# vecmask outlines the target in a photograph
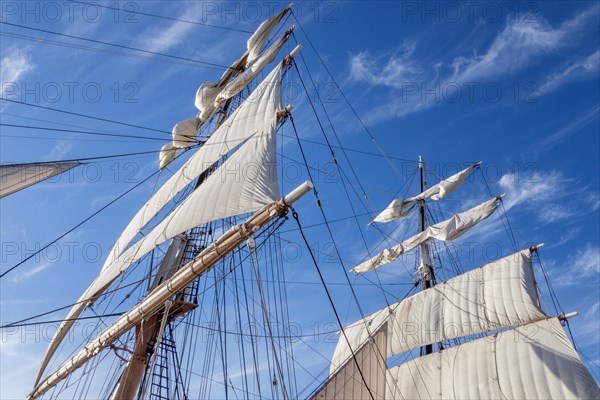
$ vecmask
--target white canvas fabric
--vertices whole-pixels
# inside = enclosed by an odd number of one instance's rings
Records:
[[[251,136],[271,129],[277,117],[277,112],[281,107],[281,66],[279,65],[265,79],[236,111],[220,126],[206,142],[146,203],[137,213],[120,236],[109,256],[105,265],[117,255],[122,253],[129,243],[160,210],[180,192],[222,157]]]
[[[271,33],[285,15],[286,15],[290,8],[288,7],[279,13],[269,18],[262,23],[252,36],[248,39],[247,44],[248,55],[246,63],[249,67],[258,57]]]
[[[80,162],[61,162],[57,163],[41,163],[5,165],[0,165],[0,198],[7,196],[21,190],[69,170],[80,165]]]
[[[193,221],[198,225],[208,222],[207,218],[220,218],[250,211],[261,206],[278,191],[276,183],[265,183],[264,179],[273,179],[272,175],[265,177],[259,174],[274,174],[274,149],[277,112],[281,107],[281,64],[273,71],[235,112],[181,168],[161,187],[135,216],[117,241],[106,260],[100,274],[64,319],[74,319],[80,315],[92,299],[102,293],[110,283],[125,269],[178,230],[186,230],[185,226]],[[183,189],[223,156],[229,153],[247,139],[249,141],[221,166],[221,173],[212,174],[201,186],[202,190],[192,192],[197,203],[183,203],[157,227],[136,244],[124,251],[127,245],[158,212]],[[72,325],[72,321],[65,321],[60,326],[51,342],[43,359],[38,378],[42,375],[49,361]],[[217,206],[212,213],[196,214],[194,208],[206,207],[210,204]],[[227,181],[236,188],[227,189],[225,184],[218,179],[237,176],[238,182]],[[175,211],[186,217],[174,218]],[[205,193],[204,198],[198,198],[198,193]],[[251,157],[249,153],[263,151]],[[240,168],[240,174],[230,173]],[[253,173],[257,181],[251,180]]]
[[[440,400],[497,399],[537,399],[541,400],[554,399],[600,399],[600,389],[578,356],[557,318],[552,318],[537,322],[428,355],[413,360],[389,369],[386,399],[436,399]]]
[[[251,80],[255,78],[267,65],[274,61],[281,48],[287,41],[292,31],[289,31],[285,33],[273,44],[256,60],[245,70],[230,81],[220,92],[216,97],[215,102],[215,107],[217,107],[223,102],[234,96],[249,84]]]
[[[195,101],[195,105],[199,112],[198,116],[202,121],[206,121],[213,115],[216,110],[214,104],[216,97],[221,90],[218,84],[211,82],[203,82],[196,92]]]
[[[547,318],[539,306],[531,259],[531,252],[527,249],[458,276],[389,306],[345,328],[346,335],[350,338],[351,347],[357,348],[369,338],[369,332],[373,332],[386,322],[388,327],[388,357],[429,344],[480,333],[495,329],[517,326]],[[332,369],[336,368],[348,358],[351,353],[345,340],[340,337],[332,362]]]
[[[461,236],[476,225],[490,216],[496,209],[498,205],[499,197],[495,197],[469,210],[454,215],[449,219],[434,225],[429,226],[425,230],[402,242],[390,248],[385,249],[370,259],[360,264],[351,270],[356,274],[371,271],[383,265],[390,263],[406,252],[411,250],[431,239],[436,239],[444,241],[453,240]]]
[[[159,166],[160,170],[162,170],[175,159],[177,153],[177,149],[172,143],[168,143],[161,148],[159,155]]]
[[[406,199],[396,199],[391,202],[386,209],[381,212],[370,224],[377,223],[382,223],[389,222],[396,219],[404,217],[410,213],[415,206],[416,202],[429,198],[435,201],[442,199],[462,185],[473,169],[482,163],[477,163],[459,172],[436,184],[420,194],[416,196]]]
[[[182,120],[174,126],[172,130],[172,143],[173,147],[180,149],[189,147],[195,143],[198,129],[200,124],[200,119],[197,117]]]
[[[355,349],[355,360],[351,358],[331,375],[325,384],[310,397],[311,400],[332,400],[365,399],[384,400],[386,392],[386,376],[387,370],[385,353],[386,349],[387,328],[383,327],[379,331],[373,334],[373,340],[366,343],[360,348]]]

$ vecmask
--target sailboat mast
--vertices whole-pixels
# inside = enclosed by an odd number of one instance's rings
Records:
[[[420,245],[420,258],[419,273],[423,284],[422,289],[426,290],[434,284],[434,279],[433,270],[431,266],[428,243],[427,241]],[[422,233],[426,228],[426,208],[425,199],[419,200],[419,228]],[[420,191],[422,194],[425,190],[424,167],[424,161],[421,155],[419,158]],[[422,348],[422,355],[431,354],[433,351],[433,345],[429,344]]]

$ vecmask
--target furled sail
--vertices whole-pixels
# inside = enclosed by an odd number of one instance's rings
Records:
[[[538,305],[536,288],[531,259],[531,251],[527,249],[467,272],[387,307],[344,329],[352,348],[357,348],[369,338],[369,332],[373,332],[386,322],[388,327],[388,357],[429,344],[497,329],[521,325],[547,318]],[[351,355],[347,342],[341,337],[334,353],[331,369],[333,371]]]
[[[172,145],[176,148],[186,148],[192,146],[196,141],[197,133],[200,123],[200,118],[195,117],[181,121],[174,126],[172,130]]]
[[[287,31],[273,44],[257,59],[242,72],[228,83],[215,98],[215,107],[217,107],[225,101],[236,95],[238,93],[249,84],[251,80],[255,78],[267,65],[273,62],[282,47],[287,41],[293,31],[293,27]]]
[[[247,47],[248,55],[246,61],[246,65],[249,65],[255,61],[264,47],[272,31],[279,23],[282,19],[291,9],[291,5],[290,5],[277,14],[270,17],[262,23],[251,37],[247,40]]]
[[[277,112],[281,107],[281,64],[274,70],[236,111],[180,169],[165,183],[136,215],[122,234],[109,255],[98,277],[72,308],[52,340],[43,359],[36,382],[40,379],[49,361],[77,317],[123,270],[164,241],[190,228],[216,219],[252,211],[261,208],[278,193],[275,165],[275,128],[277,121]],[[158,212],[184,188],[225,155],[245,142],[228,160],[195,191],[188,198],[194,200],[182,203],[144,238],[124,251],[122,250]],[[205,207],[214,204],[214,210]],[[198,213],[200,208],[206,209],[203,213]]]
[[[473,169],[482,164],[478,162],[438,183],[434,185],[425,191],[418,195],[407,199],[395,199],[369,224],[389,222],[396,219],[404,217],[412,210],[418,201],[430,198],[435,201],[442,199],[462,185]]]
[[[201,84],[196,93],[194,104],[199,111],[196,117],[181,121],[175,125],[172,131],[173,137],[172,143],[162,147],[160,154],[160,170],[164,169],[176,156],[178,149],[186,148],[194,143],[198,130],[202,124],[213,116],[222,100],[217,101],[217,97],[227,88],[228,98],[232,97],[249,84],[252,79],[274,60],[283,43],[287,40],[291,31],[286,32],[281,39],[268,49],[262,57],[257,60],[271,33],[281,20],[291,10],[291,4],[286,9],[264,21],[247,42],[247,51],[228,68],[218,82],[205,82]],[[228,85],[232,79],[236,84],[232,86]],[[232,93],[232,88],[237,91]]]
[[[557,318],[553,318],[537,322],[428,355],[413,360],[389,369],[386,399],[437,399],[441,400],[490,399],[600,399],[600,389],[578,356]]]
[[[386,362],[387,334],[387,327],[383,326],[379,331],[373,334],[373,340],[365,343],[354,351],[355,357],[350,359],[333,373],[325,383],[309,398],[313,400],[332,400],[363,399],[384,400],[386,392],[386,377],[387,369]]]
[[[0,198],[4,197],[26,188],[54,176],[58,175],[80,165],[80,162],[73,162],[38,163],[20,164],[12,164],[0,165]]]
[[[352,271],[357,274],[373,270],[383,265],[393,261],[406,252],[433,238],[444,241],[453,240],[461,236],[476,225],[490,216],[496,209],[501,196],[497,196],[475,207],[463,212],[454,215],[449,219],[434,225],[429,226],[425,230],[402,242],[390,248],[385,249],[370,259],[353,268]]]

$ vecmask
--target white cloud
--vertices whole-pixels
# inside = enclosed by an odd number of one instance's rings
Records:
[[[355,82],[365,82],[375,86],[391,88],[394,92],[395,101],[376,106],[369,114],[368,122],[376,122],[395,117],[401,117],[430,107],[440,102],[440,94],[455,87],[462,87],[466,85],[481,84],[482,80],[496,81],[539,63],[547,56],[572,45],[573,37],[597,14],[597,10],[591,8],[554,27],[540,17],[534,20],[515,17],[508,19],[504,28],[496,36],[486,50],[480,53],[474,48],[471,55],[458,55],[448,61],[440,60],[419,61],[413,57],[415,50],[414,42],[391,55],[377,56],[365,51],[350,57],[351,76]],[[574,63],[563,71],[556,72],[549,76],[548,85],[556,87],[575,78],[591,77],[598,68],[597,53]],[[435,91],[439,92],[437,96],[430,93]],[[409,90],[418,92],[409,95]]]
[[[553,73],[547,77],[546,81],[538,90],[540,94],[544,94],[554,91],[561,86],[567,83],[597,77],[600,69],[600,50],[596,50],[594,53],[586,57],[577,59],[571,63],[564,69]]]
[[[0,97],[4,98],[5,92],[7,87],[7,83],[19,83],[26,74],[34,70],[35,66],[28,55],[24,51],[14,48],[6,51],[5,55],[0,60]]]
[[[24,272],[16,274],[12,279],[14,283],[21,283],[29,279],[45,270],[53,264],[49,262],[43,262],[36,265],[32,268]]]
[[[588,187],[582,186],[579,192],[588,194],[574,198],[571,188],[578,186],[576,181],[567,177],[556,171],[543,173],[539,172],[524,177],[517,174],[506,174],[502,176],[498,183],[502,191],[507,195],[503,201],[507,211],[515,207],[522,207],[533,214],[540,222],[547,224],[565,220],[576,215],[582,216],[597,209],[598,193],[590,191]]]
[[[593,286],[597,286],[600,276],[600,246],[588,243],[582,248],[578,249],[575,253],[568,257],[564,263],[559,263],[560,267],[560,275],[556,273],[557,269],[553,267],[554,282],[559,286],[563,287],[581,284]],[[592,306],[592,311],[594,311]]]
[[[186,22],[175,21],[165,28],[151,28],[147,30],[137,38],[138,41],[143,49],[154,52],[163,52],[179,44],[185,39],[187,35],[194,27],[194,25]],[[193,20],[195,7],[191,7],[177,18],[184,20]]]
[[[554,147],[564,139],[578,132],[596,120],[600,114],[600,106],[596,104],[590,109],[586,111],[555,132],[547,136],[540,144],[537,149],[539,151],[546,151]]]
[[[405,82],[410,81],[416,78],[418,69],[410,59],[415,49],[415,42],[407,42],[402,45],[400,49],[394,52],[400,54],[394,56],[374,58],[369,52],[362,52],[352,57],[350,62],[351,74],[352,79],[358,81],[366,81],[374,85],[380,85],[397,88]],[[381,60],[387,57],[387,61],[380,68]]]
[[[540,19],[529,21],[516,17],[513,22],[508,22],[505,28],[495,39],[486,53],[481,56],[463,57],[455,58],[452,64],[454,71],[451,81],[463,82],[488,78],[496,78],[516,71],[532,64],[543,54],[554,50],[564,45],[566,32],[563,28],[552,29],[544,20]]]
[[[578,250],[569,262],[572,275],[585,279],[586,278],[597,278],[600,274],[600,247],[596,245],[592,245],[588,242],[583,249]]]
[[[548,173],[535,173],[525,178],[517,174],[506,174],[502,176],[498,183],[501,188],[507,195],[504,201],[504,204],[507,210],[519,205],[538,206],[554,199],[560,194],[564,187],[569,181],[556,171]]]
[[[68,140],[62,140],[54,145],[54,146],[50,151],[47,156],[48,160],[61,160],[73,147],[73,143]]]

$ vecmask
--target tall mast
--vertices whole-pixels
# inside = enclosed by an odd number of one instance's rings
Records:
[[[426,290],[435,284],[434,273],[431,266],[428,243],[427,241],[420,245],[420,263],[418,271],[423,284],[422,289]],[[422,233],[426,228],[426,208],[425,199],[419,200],[419,212],[420,216],[419,223],[419,228]],[[419,155],[420,192],[423,193],[425,189],[424,168],[424,159]],[[433,347],[430,343],[422,348],[422,355],[431,354],[433,351]]]

